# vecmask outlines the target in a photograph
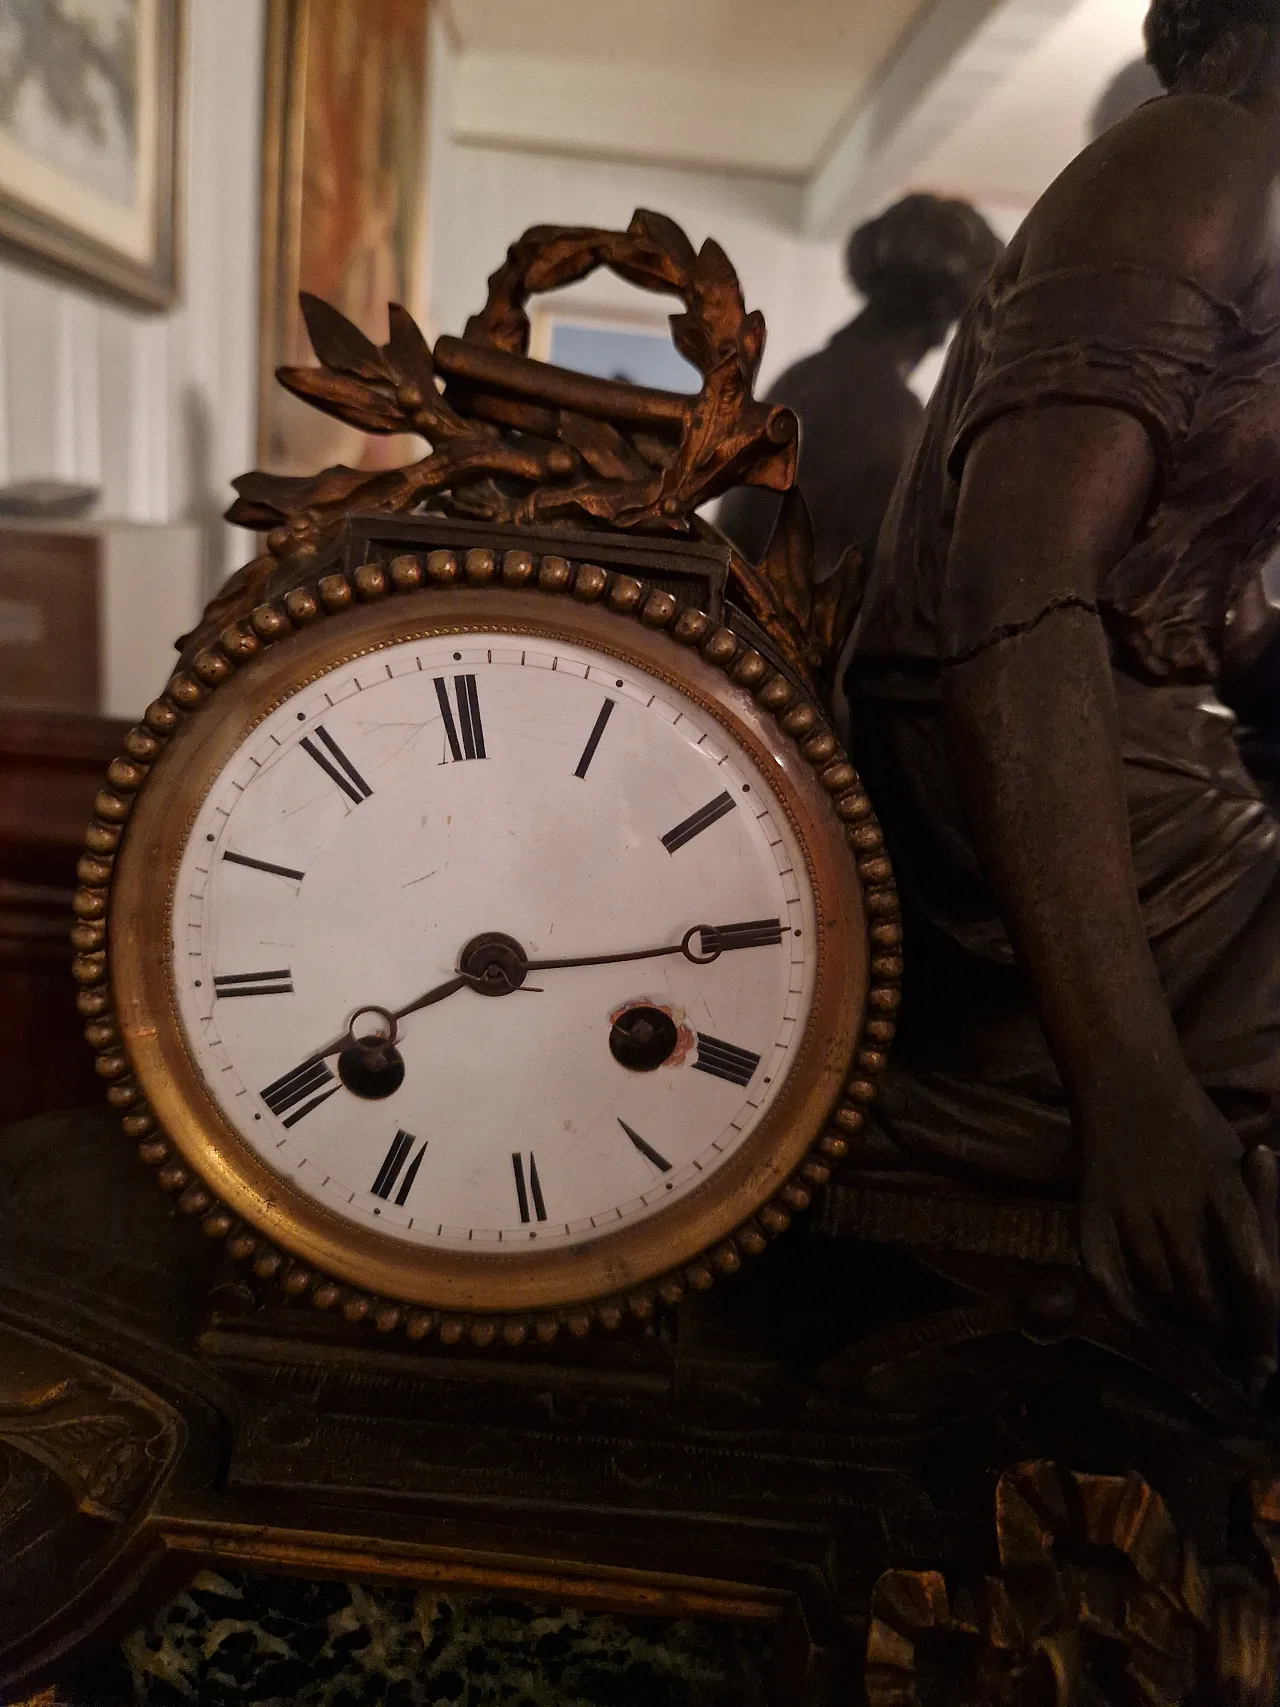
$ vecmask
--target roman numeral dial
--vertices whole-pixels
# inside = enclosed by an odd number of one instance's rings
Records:
[[[585,779],[616,704],[613,699],[606,699],[599,713],[574,772],[576,778]]]
[[[736,803],[729,791],[723,791],[660,838],[669,854],[674,854],[736,808]]]
[[[728,1223],[719,1190],[738,1204],[811,1145],[819,1098],[794,1094],[797,1074],[830,1075],[833,1101],[848,1078],[832,1055],[861,953],[840,936],[857,911],[826,892],[847,853],[841,824],[806,819],[808,797],[752,707],[673,640],[612,610],[507,587],[524,560],[500,558],[493,589],[460,586],[366,604],[299,630],[272,658],[232,676],[206,736],[175,748],[153,777],[189,767],[148,847],[183,846],[155,876],[171,1000],[165,1011],[191,1062],[192,1110],[228,1147],[210,1186],[245,1168],[233,1209],[249,1188],[275,1192],[296,1260],[376,1296],[479,1316],[568,1309],[652,1282],[636,1276],[652,1260],[683,1271]],[[417,556],[444,550],[457,523],[423,513]]]
[[[672,1164],[625,1121],[618,1117],[618,1123],[636,1150],[663,1174],[671,1171]]]
[[[520,1220],[524,1224],[528,1224],[534,1216],[538,1222],[544,1222],[548,1219],[536,1160],[531,1151],[527,1158],[527,1174],[525,1156],[517,1151],[511,1156]]]
[[[292,974],[288,969],[250,973],[230,974],[217,976],[213,979],[216,995],[222,999],[263,995],[293,994]]]
[[[725,925],[703,927],[700,933],[702,952],[708,955],[735,950],[779,945],[783,939],[783,926],[778,918]]]
[[[299,882],[304,880],[306,872],[279,864],[262,860],[232,851],[226,851],[222,856],[225,862]]]

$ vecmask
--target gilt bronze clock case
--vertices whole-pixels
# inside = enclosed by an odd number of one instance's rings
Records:
[[[639,1318],[735,1269],[806,1207],[861,1120],[897,1004],[897,926],[888,870],[867,799],[811,700],[734,629],[630,571],[635,554],[603,537],[555,535],[556,551],[536,550],[468,523],[420,519],[391,529],[353,522],[341,547],[352,567],[320,567],[194,654],[129,738],[100,798],[77,907],[86,924],[76,969],[108,1093],[163,1188],[258,1276],[317,1306],[412,1336],[515,1344]],[[584,1249],[480,1256],[399,1249],[380,1233],[344,1223],[252,1153],[219,1112],[185,1046],[169,970],[174,878],[185,839],[212,774],[280,698],[345,661],[401,641],[480,630],[594,649],[673,686],[705,710],[766,772],[803,848],[816,905],[818,974],[804,1040],[768,1118],[712,1180],[641,1225],[605,1234]],[[715,593],[716,552],[683,553],[655,542],[641,548],[662,581]]]

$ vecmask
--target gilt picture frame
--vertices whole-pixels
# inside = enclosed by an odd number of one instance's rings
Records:
[[[100,290],[132,306],[155,311],[172,308],[179,291],[181,103],[184,0],[32,0],[8,17],[0,49],[0,251],[83,287]]]
[[[402,464],[407,450],[403,439],[375,439],[310,409],[275,383],[276,368],[315,362],[297,300],[305,289],[337,307],[379,344],[387,337],[387,302],[399,302],[420,318],[424,312],[422,251],[425,232],[428,0],[292,0],[268,0],[263,165],[258,411],[258,464],[273,473],[309,475],[335,462],[370,468]]]

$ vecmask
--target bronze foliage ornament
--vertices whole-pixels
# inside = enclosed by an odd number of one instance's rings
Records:
[[[696,509],[735,486],[755,486],[790,494],[768,553],[759,567],[732,551],[731,574],[742,603],[788,663],[813,688],[835,666],[833,637],[842,631],[838,588],[845,576],[814,589],[812,531],[795,480],[799,429],[793,412],[752,396],[766,337],[763,316],[746,308],[738,278],[720,246],[709,238],[697,252],[681,228],[660,214],[638,209],[625,233],[585,228],[533,227],[517,240],[489,282],[489,299],[460,337],[440,337],[433,352],[406,309],[390,304],[388,343],[378,347],[333,307],[304,292],[301,306],[320,366],[279,368],[276,378],[298,398],[368,433],[425,437],[430,452],[415,464],[371,473],[336,465],[308,479],[251,472],[234,482],[239,495],[226,519],[265,534],[268,551],[230,581],[205,617],[211,632],[253,609],[273,572],[315,560],[334,542],[351,512],[403,515],[429,507],[495,524],[586,523],[669,537],[716,537]],[[670,318],[674,344],[702,375],[702,391],[690,397],[577,374],[529,359],[528,297],[575,282],[603,265],[640,288],[679,296],[685,308]]]
[[[617,526],[689,533],[693,509],[735,484],[786,490],[794,478],[798,431],[791,412],[754,401],[752,390],[764,344],[763,316],[747,312],[736,275],[719,245],[709,239],[696,254],[681,228],[662,216],[640,210],[625,233],[535,226],[511,246],[505,264],[491,277],[488,302],[460,340],[441,339],[435,362],[419,330],[402,307],[390,307],[390,342],[379,350],[345,318],[312,296],[302,304],[321,369],[281,368],[277,378],[294,395],[368,433],[420,433],[433,444],[431,455],[404,469],[375,476],[331,469],[311,482],[254,474],[236,483],[241,496],[229,519],[256,528],[293,521],[301,506],[319,511],[304,537],[323,544],[327,507],[404,510],[436,491],[467,492],[466,511],[490,522],[531,523],[556,517],[584,518]],[[669,395],[627,397],[634,388],[615,384],[612,397],[632,418],[629,433],[610,425],[597,408],[581,414],[570,405],[575,387],[563,388],[566,403],[496,404],[487,393],[520,378],[529,341],[527,297],[577,281],[602,265],[646,289],[680,295],[686,311],[671,318],[675,345],[703,376],[703,390],[692,400]],[[499,423],[545,441],[528,447],[514,445],[496,430]],[[437,368],[452,382],[460,408],[436,389]],[[585,403],[596,388],[578,387]]]
[[[1003,1474],[996,1489],[995,1516],[1001,1575],[951,1593],[938,1571],[889,1571],[875,1585],[867,1640],[865,1682],[868,1707],[1026,1707],[1071,1707],[1087,1701],[1134,1707],[1173,1707],[1194,1702],[1210,1707],[1270,1707],[1280,1683],[1280,1487],[1268,1480],[1248,1490],[1251,1531],[1238,1563],[1211,1571],[1202,1564],[1193,1545],[1179,1535],[1165,1502],[1140,1477],[1076,1474],[1048,1462],[1033,1462]]]

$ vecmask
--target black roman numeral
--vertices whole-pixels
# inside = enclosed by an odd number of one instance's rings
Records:
[[[475,675],[467,674],[454,677],[454,691],[457,708],[457,723],[449,702],[446,680],[442,678],[433,678],[445,730],[453,761],[483,759],[487,757],[481,720]]]
[[[414,1136],[400,1129],[394,1138],[371,1189],[372,1193],[385,1201],[389,1198],[415,1141]],[[427,1141],[423,1141],[405,1175],[395,1200],[397,1206],[403,1207],[409,1196],[427,1148]]]
[[[228,851],[223,854],[224,861],[267,873],[277,875],[300,882],[304,879],[306,873],[272,863],[260,860],[237,853]]]
[[[749,1083],[761,1059],[759,1055],[705,1034],[697,1033],[697,1057],[693,1064],[696,1069],[744,1087]]]
[[[725,791],[661,837],[661,841],[669,853],[673,854],[728,813],[735,809],[736,803],[730,792]]]
[[[322,751],[310,737],[304,737],[299,745],[339,787],[356,806],[370,796],[373,791],[323,726],[318,724],[314,733],[327,751]]]
[[[340,1089],[324,1060],[312,1058],[268,1086],[260,1093],[271,1112],[278,1116],[289,1115],[282,1122],[286,1128],[294,1125]]]
[[[710,954],[739,949],[780,945],[783,935],[782,922],[776,918],[771,920],[761,920],[701,928],[700,937],[703,954]]]
[[[224,999],[261,995],[269,995],[293,992],[290,969],[272,971],[215,976],[213,981],[217,996]]]
[[[537,1220],[542,1223],[548,1219],[534,1155],[530,1152],[528,1160],[528,1183],[527,1188],[523,1157],[519,1152],[511,1154],[521,1222],[527,1224],[531,1221],[530,1200]]]
[[[618,1116],[618,1122],[634,1146],[643,1156],[663,1173],[671,1171],[671,1164],[653,1147],[622,1119]]]
[[[585,778],[586,774],[598,747],[616,702],[606,698],[589,737],[574,773],[577,778]]]

